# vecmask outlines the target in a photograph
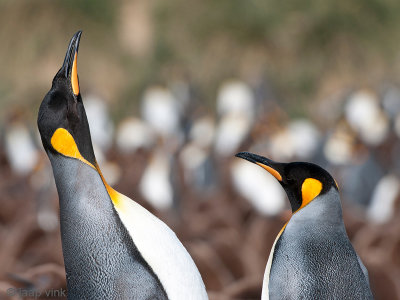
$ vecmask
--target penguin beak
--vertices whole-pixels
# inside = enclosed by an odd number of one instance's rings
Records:
[[[247,152],[240,152],[235,155],[235,156],[249,161],[258,165],[266,170],[272,175],[280,182],[282,182],[283,165],[282,163],[278,163],[271,160],[262,156],[254,154]]]
[[[73,92],[76,96],[79,95],[79,83],[77,71],[77,59],[79,44],[82,32],[83,31],[77,31],[71,39],[66,54],[63,65],[60,71],[64,74],[65,78],[69,79]]]

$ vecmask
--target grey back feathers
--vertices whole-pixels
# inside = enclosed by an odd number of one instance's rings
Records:
[[[343,223],[341,206],[338,192],[333,187],[328,192],[316,198],[303,208],[294,214],[276,243],[274,250],[268,285],[269,291],[269,299],[373,299],[369,286],[368,278],[366,271],[349,240]]]
[[[60,200],[60,216],[63,250],[67,279],[68,299],[168,299],[165,291],[157,277],[138,251],[129,234],[121,222],[108,195],[104,185],[97,171],[78,160],[48,153],[51,161],[58,191]]]

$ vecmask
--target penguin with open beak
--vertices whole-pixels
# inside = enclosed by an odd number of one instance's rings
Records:
[[[61,234],[67,282],[68,299],[207,299],[205,287],[200,274],[191,257],[174,233],[168,226],[134,201],[112,189],[105,180],[96,161],[93,150],[88,122],[80,93],[77,71],[77,58],[81,31],[78,31],[71,39],[62,67],[54,77],[51,88],[41,103],[38,119],[38,126],[44,148],[51,162],[59,197]]]
[[[347,235],[342,216],[342,211],[338,187],[335,181],[327,171],[314,164],[303,162],[279,163],[258,155],[246,152],[236,153],[237,157],[245,159],[262,167],[277,179],[286,192],[292,209],[292,216],[279,233],[273,245],[267,264],[263,280],[262,299],[373,299],[369,284],[368,273],[354,249]]]

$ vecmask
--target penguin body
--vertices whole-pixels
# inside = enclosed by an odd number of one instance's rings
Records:
[[[294,294],[298,299],[328,299],[334,295],[334,299],[369,299],[371,295],[369,291],[368,278],[364,273],[358,257],[349,240],[342,219],[340,201],[336,192],[331,190],[320,199],[316,199],[293,216],[286,226],[276,243],[272,256],[272,261],[268,283],[270,295],[281,295],[282,299],[292,299]],[[285,279],[287,274],[291,274],[290,280]],[[313,254],[319,256],[313,258]]]
[[[191,257],[174,233],[168,226],[134,201],[112,189],[105,180],[96,161],[91,140],[88,122],[79,89],[76,67],[77,54],[81,32],[77,32],[72,38],[62,67],[53,80],[52,87],[44,99],[39,110],[38,125],[44,147],[51,162],[60,201],[60,220],[63,251],[67,279],[68,299],[207,299],[205,288],[200,274]]]
[[[257,164],[272,174],[281,184],[287,193],[293,212],[292,216],[278,235],[272,248],[267,264],[263,282],[262,299],[373,299],[369,284],[368,273],[354,249],[347,235],[343,221],[341,204],[337,186],[333,178],[323,169],[316,165],[307,163],[277,163],[258,155],[243,152],[236,155]]]
[[[60,199],[60,218],[64,259],[67,279],[68,299],[132,299],[132,291],[139,294],[135,296],[139,299],[167,299],[165,292],[158,278],[143,258],[124,227],[108,197],[107,192],[101,179],[95,170],[74,159],[54,156],[49,154]],[[112,294],[118,289],[118,296]]]

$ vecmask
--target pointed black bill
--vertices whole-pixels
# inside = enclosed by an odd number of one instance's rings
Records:
[[[283,174],[283,169],[285,164],[275,162],[269,159],[259,155],[247,152],[241,152],[234,155],[237,157],[247,160],[260,166],[266,170],[272,175],[279,181],[282,182]]]
[[[73,63],[76,55],[77,55],[79,46],[80,39],[81,37],[82,31],[77,31],[71,39],[66,54],[63,65],[60,71],[62,71],[64,74],[66,78],[70,78],[72,70]]]

